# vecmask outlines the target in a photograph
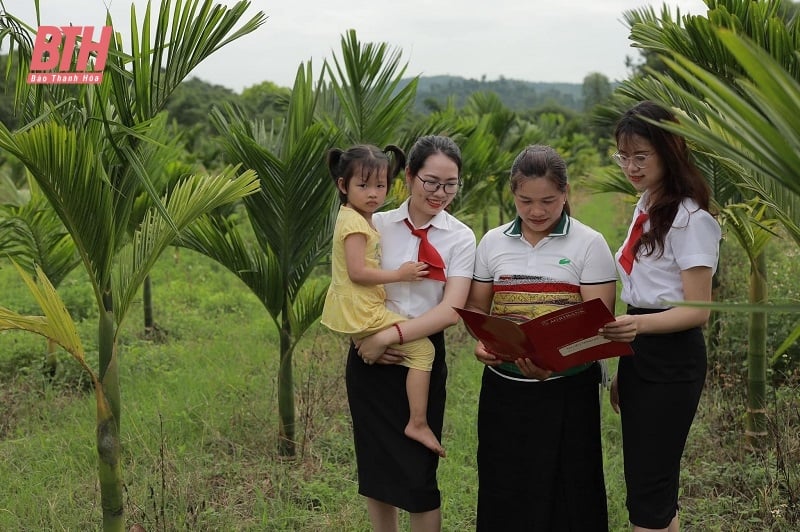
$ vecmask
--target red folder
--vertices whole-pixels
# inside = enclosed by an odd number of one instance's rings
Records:
[[[508,319],[454,307],[461,317],[469,333],[484,344],[486,350],[503,360],[512,361],[522,357],[531,359],[536,366],[553,371],[563,371],[575,366],[602,359],[633,354],[629,343],[609,341],[598,334],[598,330],[615,319],[600,298],[587,301],[565,307],[522,323],[517,323]]]

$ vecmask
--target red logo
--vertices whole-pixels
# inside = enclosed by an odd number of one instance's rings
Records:
[[[102,27],[99,43],[93,41],[94,26],[40,26],[37,33],[32,55],[30,72],[27,80],[28,84],[98,84],[102,82],[103,74],[113,30],[111,26]],[[91,53],[95,54],[92,70],[88,70]],[[73,57],[78,50],[76,62],[73,66]]]

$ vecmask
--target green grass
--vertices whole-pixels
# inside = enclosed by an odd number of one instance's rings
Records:
[[[298,431],[298,459],[288,462],[277,457],[277,337],[274,325],[255,297],[225,269],[189,251],[168,252],[152,272],[155,316],[164,338],[159,344],[141,339],[141,308],[133,308],[122,331],[119,348],[123,405],[122,433],[127,524],[140,523],[149,531],[185,530],[366,531],[369,527],[363,501],[357,494],[355,465],[344,385],[344,341],[319,327],[312,328],[293,354]],[[95,530],[100,528],[101,515],[94,436],[95,401],[76,363],[62,354],[60,371],[52,381],[41,374],[45,340],[25,333],[0,332],[0,531]],[[770,416],[773,441],[762,459],[743,450],[745,332],[739,315],[725,318],[719,355],[712,360],[708,385],[685,453],[681,499],[684,530],[786,530],[798,526],[798,424],[798,379],[789,371],[772,373]],[[474,529],[477,477],[475,460],[477,403],[482,366],[474,360],[470,339],[459,325],[447,331],[450,375],[443,442],[449,454],[439,469],[444,531]],[[619,419],[611,410],[603,391],[603,433],[611,531],[627,531]],[[62,286],[70,310],[83,317],[79,328],[91,363],[96,364],[96,315],[81,273],[76,271]],[[593,196],[591,204],[578,203],[574,214],[602,231],[613,231],[628,215],[607,196]],[[772,255],[774,294],[797,294],[797,261],[780,248]],[[2,262],[0,305],[34,312],[33,303],[10,266]],[[742,294],[742,257],[735,254],[725,258],[733,294]],[[778,316],[771,318],[772,347],[795,320]]]

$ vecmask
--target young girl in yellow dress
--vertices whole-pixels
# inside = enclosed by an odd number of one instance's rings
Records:
[[[438,439],[429,427],[426,416],[431,368],[434,357],[434,345],[426,338],[404,343],[401,325],[405,318],[387,309],[385,305],[386,294],[382,284],[397,282],[411,282],[424,279],[428,272],[425,262],[406,262],[396,270],[380,270],[380,235],[372,223],[372,214],[383,205],[391,181],[405,165],[405,155],[400,148],[390,145],[383,151],[373,145],[356,145],[345,151],[334,149],[329,151],[327,159],[329,170],[338,190],[341,204],[334,231],[332,250],[332,277],[322,315],[322,324],[334,331],[350,335],[354,342],[389,327],[396,328],[400,343],[390,346],[404,353],[405,359],[401,364],[409,368],[406,381],[406,386],[410,415],[405,434],[443,457],[445,453]],[[374,364],[374,359],[364,357],[363,362],[368,365]]]

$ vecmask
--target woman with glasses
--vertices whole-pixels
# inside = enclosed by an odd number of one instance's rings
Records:
[[[390,283],[385,286],[387,307],[407,320],[365,338],[351,348],[347,362],[346,383],[353,428],[360,494],[365,497],[370,520],[374,531],[396,531],[398,526],[398,508],[409,511],[412,531],[437,531],[441,529],[440,496],[436,477],[439,455],[403,433],[410,417],[405,385],[408,369],[402,365],[403,353],[388,346],[428,337],[434,345],[435,353],[430,375],[427,416],[429,426],[440,442],[444,415],[446,376],[444,329],[459,321],[453,307],[464,307],[472,277],[475,249],[475,236],[471,229],[446,211],[461,186],[461,152],[449,137],[427,136],[419,138],[408,153],[405,177],[410,197],[396,209],[372,214],[373,225],[381,236],[381,268],[393,270],[410,261],[426,262],[428,274],[419,281]]]
[[[542,369],[523,358],[514,363],[504,362],[490,353],[478,341],[474,356],[484,365],[478,412],[478,490],[477,531],[547,531],[608,532],[608,523],[601,443],[599,387],[602,372],[599,363],[588,363],[556,374]],[[600,297],[610,311],[614,310],[617,277],[611,252],[604,236],[570,216],[566,163],[552,147],[536,145],[525,148],[513,163],[510,174],[510,186],[517,212],[515,220],[487,232],[478,245],[473,279],[466,308],[519,321],[531,319],[565,306]]]
[[[659,122],[677,122],[672,112],[652,102],[642,102],[625,113],[616,126],[615,135],[618,151],[612,156],[640,195],[626,241],[616,255],[622,286],[621,299],[628,305],[627,313],[604,327],[602,333],[608,339],[632,342],[633,356],[620,358],[617,374],[612,381],[611,405],[621,416],[628,513],[634,531],[657,530],[677,532],[680,461],[705,381],[706,369],[705,343],[701,327],[708,321],[708,309],[672,305],[681,301],[711,301],[712,275],[718,263],[720,227],[709,211],[709,187],[691,160],[685,140],[659,126]]]

